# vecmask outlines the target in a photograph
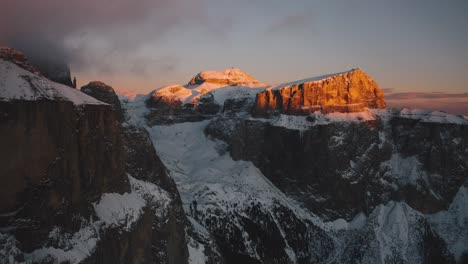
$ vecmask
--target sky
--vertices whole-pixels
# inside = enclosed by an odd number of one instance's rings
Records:
[[[193,76],[203,70],[220,70],[230,67],[241,68],[263,82],[281,83],[360,67],[374,78],[386,92],[389,103],[431,101],[434,107],[444,108],[436,100],[449,105],[458,104],[462,109],[449,111],[468,115],[468,88],[465,79],[468,73],[468,0],[437,1],[433,0],[292,0],[288,1],[264,0],[74,0],[67,1],[58,0],[0,0],[0,45],[5,45],[49,58],[67,61],[80,86],[92,80],[104,81],[117,89],[145,93],[167,84],[185,84]]]

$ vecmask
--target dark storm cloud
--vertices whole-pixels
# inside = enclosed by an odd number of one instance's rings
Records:
[[[112,71],[126,63],[130,65],[146,65],[161,63],[162,59],[146,58],[139,56],[134,56],[144,43],[160,38],[177,24],[199,20],[203,15],[202,5],[193,3],[193,1],[173,0],[76,0],[72,1],[54,0],[42,0],[38,1],[22,0],[6,0],[1,3],[0,28],[0,45],[11,46],[25,52],[28,56],[41,59],[64,61],[73,64],[77,67],[99,67],[101,71]],[[161,67],[169,70],[175,67],[173,59],[168,67],[166,62]]]

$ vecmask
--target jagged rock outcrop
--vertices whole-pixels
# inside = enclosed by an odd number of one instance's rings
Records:
[[[382,91],[374,80],[373,80],[363,71],[359,69],[353,69],[351,71],[312,78],[285,84],[269,88],[262,92],[257,94],[255,105],[253,112],[254,116],[268,116],[276,113],[280,113],[292,115],[307,115],[316,111],[320,110],[325,113],[336,112],[356,112],[363,111],[365,107],[374,108],[385,108],[385,103]]]
[[[84,93],[101,101],[109,104],[113,107],[116,112],[119,119],[122,123],[124,120],[124,116],[121,104],[119,99],[113,88],[100,81],[93,81],[82,87],[81,87],[80,91]]]

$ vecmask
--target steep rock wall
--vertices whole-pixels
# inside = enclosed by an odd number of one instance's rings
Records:
[[[305,80],[283,85],[269,89],[257,94],[256,101],[253,111],[254,116],[268,116],[277,112],[292,115],[306,115],[317,110],[321,110],[326,113],[333,112],[355,112],[362,111],[364,107],[375,108],[384,108],[385,104],[382,91],[374,80],[373,80],[363,71],[359,69],[355,69],[348,72],[335,75],[327,76],[322,79]]]

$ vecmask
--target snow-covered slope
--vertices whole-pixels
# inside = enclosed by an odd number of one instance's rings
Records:
[[[225,143],[208,139],[203,132],[208,122],[182,123],[169,126],[155,126],[147,128],[150,133],[159,155],[176,181],[186,211],[196,230],[201,233],[215,238],[218,243],[223,243],[225,238],[233,243],[223,253],[230,254],[233,259],[242,257],[259,260],[271,257],[267,255],[267,251],[272,247],[265,244],[273,242],[258,236],[257,232],[272,232],[280,241],[275,254],[286,263],[311,262],[318,259],[325,260],[333,246],[333,240],[320,228],[323,224],[315,215],[304,210],[275,187],[251,162],[241,161],[234,161],[227,152]],[[314,233],[323,236],[322,244],[327,244],[328,250],[309,250],[315,247],[318,242],[313,240]],[[300,225],[305,236],[301,239],[290,233]],[[138,121],[141,117],[142,111],[128,111],[134,113],[133,122],[142,124]],[[126,106],[133,110],[132,104],[142,107],[140,102],[131,102]],[[283,217],[287,217],[298,223],[289,223],[284,221]],[[190,254],[201,254],[200,250],[196,250],[192,247]],[[230,238],[220,237],[221,232],[227,233]],[[304,245],[288,244],[298,240]],[[273,231],[264,230],[271,227]],[[245,223],[250,222],[250,227]],[[197,260],[203,257],[197,256]]]
[[[229,152],[229,146],[225,142],[207,137],[205,130],[210,121],[203,121],[160,126],[147,127],[158,154],[176,181],[189,220],[200,237],[208,237],[217,243],[228,263],[255,261],[266,263],[425,263],[430,258],[449,262],[454,259],[441,239],[442,235],[433,231],[431,227],[436,225],[430,218],[414,209],[403,201],[391,201],[379,204],[367,214],[359,211],[350,223],[343,219],[325,222],[312,211],[304,208],[302,204],[288,196],[275,186],[252,162],[233,159]],[[347,113],[315,114],[312,121],[302,117],[283,115],[269,119],[252,118],[248,116],[240,117],[252,122],[269,122],[274,126],[305,131],[315,126],[332,125],[336,123],[358,123],[366,127],[366,122],[376,122],[380,119],[389,119],[398,114],[393,112],[367,110],[361,113]],[[413,176],[419,173],[420,168],[411,168],[415,164],[419,164],[417,159],[412,157],[402,157],[394,155],[385,166],[390,167],[390,177],[395,177],[404,184],[413,184]],[[126,107],[133,123],[145,126],[145,116],[148,111],[144,103],[145,97],[136,97],[136,101],[126,101]],[[191,263],[208,263],[206,252],[210,245],[196,242],[190,240],[189,249]],[[459,246],[461,242],[453,242],[459,249],[451,250],[457,258],[467,247]],[[463,238],[454,238],[453,233],[450,238],[443,238],[448,241],[464,241]],[[382,134],[382,145],[386,141],[384,137],[391,136]],[[459,228],[467,225],[463,221]],[[362,166],[357,162],[352,166]],[[223,116],[228,119],[237,117]],[[390,188],[398,188],[394,184]],[[376,145],[376,149],[383,148]]]
[[[353,221],[349,222],[339,219],[327,224],[335,230],[342,247],[341,246],[335,259],[336,263],[361,263],[365,264],[378,263],[449,263],[453,261],[453,258],[444,246],[443,242],[437,236],[427,222],[426,217],[403,202],[398,202],[392,201],[388,203],[379,205],[367,217],[362,214],[358,214]]]
[[[89,104],[105,104],[77,90],[67,86],[53,82],[43,77],[23,69],[11,62],[0,59],[0,101],[23,100],[29,101],[40,100],[50,100],[69,101],[76,105]]]
[[[442,211],[428,216],[429,221],[439,235],[445,240],[448,245],[448,249],[455,255],[456,259],[460,261],[463,254],[467,255],[468,241],[468,189],[466,186],[462,186],[458,192],[448,210]]]

